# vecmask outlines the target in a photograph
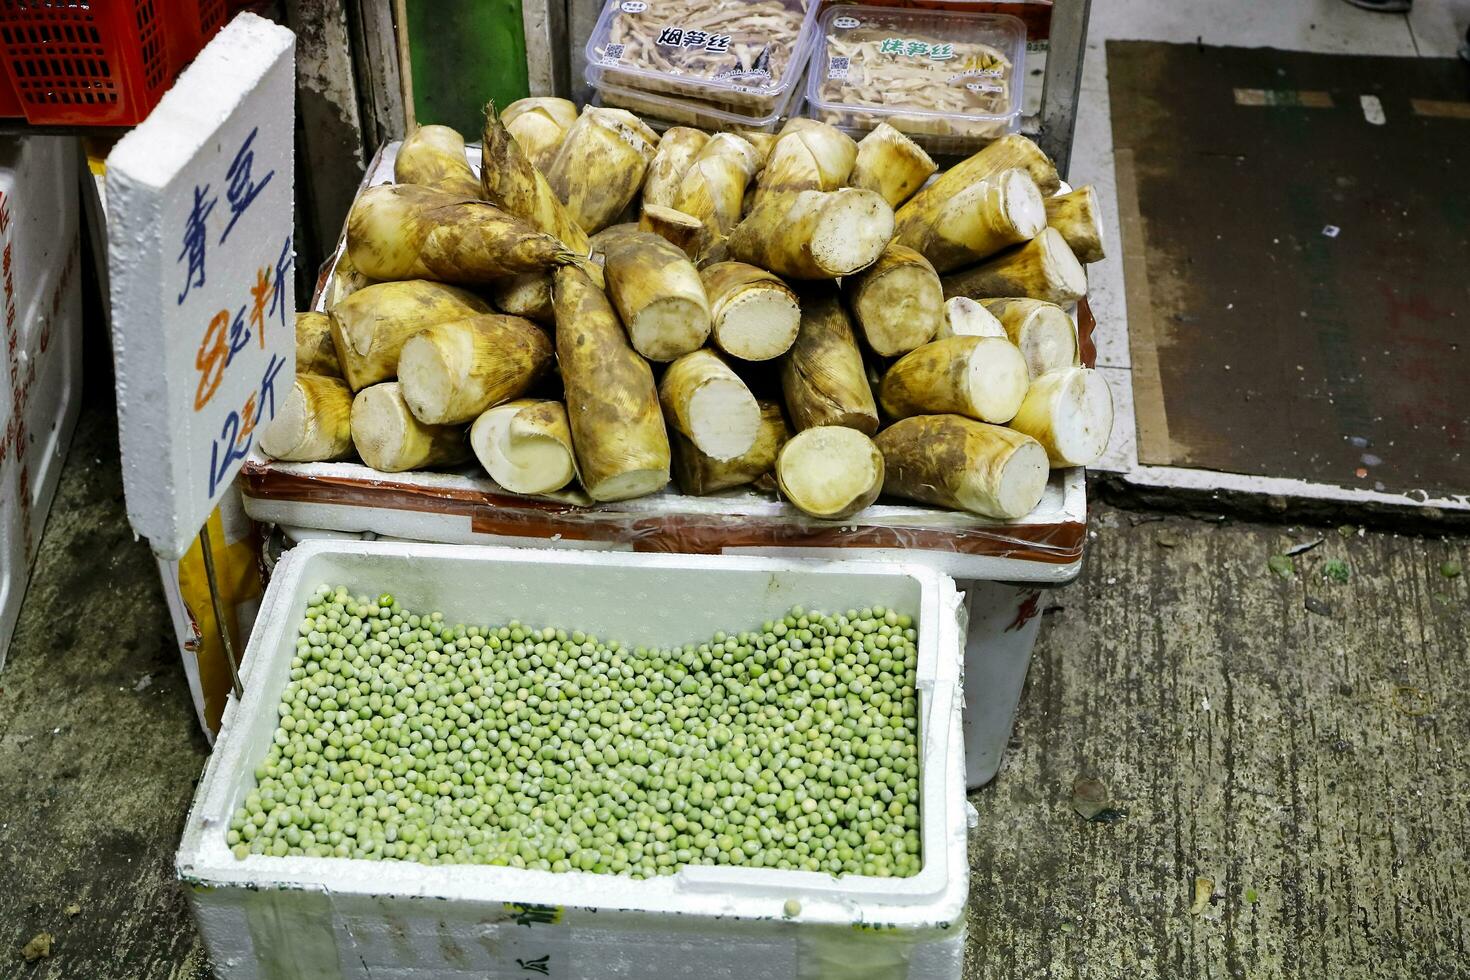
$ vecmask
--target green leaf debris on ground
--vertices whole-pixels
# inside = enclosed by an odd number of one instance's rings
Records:
[[[1452,579],[1459,577],[1462,573],[1462,564],[1457,560],[1447,560],[1440,565],[1440,573],[1443,577]]]
[[[1291,581],[1295,576],[1295,565],[1291,558],[1283,554],[1273,554],[1268,560],[1268,568],[1274,573],[1284,580]]]
[[[1347,583],[1350,578],[1350,568],[1346,562],[1333,558],[1325,561],[1322,567],[1322,576],[1326,580],[1338,583]]]

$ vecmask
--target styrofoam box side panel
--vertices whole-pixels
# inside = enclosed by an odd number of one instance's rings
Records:
[[[226,978],[267,977],[294,970],[325,977],[523,977],[519,963],[545,959],[557,978],[823,976],[853,954],[863,966],[892,958],[892,969],[864,977],[959,977],[968,871],[960,719],[960,597],[950,580],[923,566],[717,557],[596,554],[414,544],[313,541],[295,547],[277,566],[246,655],[243,702],[231,705],[187,824],[178,862],[217,970]],[[309,595],[321,584],[345,585],[356,592],[390,591],[409,609],[442,611],[451,621],[565,624],[635,644],[678,644],[724,629],[746,629],[797,605],[834,610],[879,603],[914,612],[920,632],[921,837],[926,861],[920,874],[901,880],[758,869],[689,867],[672,876],[642,881],[603,875],[334,859],[253,857],[237,862],[224,845],[223,834],[269,744],[302,610]],[[782,915],[790,898],[802,903],[796,920]]]

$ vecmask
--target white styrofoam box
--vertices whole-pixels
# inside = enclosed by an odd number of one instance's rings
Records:
[[[31,136],[0,139],[0,668],[4,664],[37,547],[49,512],[79,410],[81,377],[81,310],[77,140],[68,137]]]
[[[958,979],[962,968],[968,868],[960,723],[961,601],[952,581],[931,569],[908,563],[818,562],[705,556],[612,554],[377,542],[306,541],[285,554],[275,570],[244,660],[244,701],[231,703],[190,813],[176,861],[218,976],[230,980],[300,975],[329,980],[484,980],[541,976],[566,980],[862,977],[878,980]],[[300,617],[313,590],[321,584],[345,585],[355,593],[389,591],[409,609],[442,611],[451,621],[555,623],[638,644],[674,644],[783,615],[793,604],[829,610],[880,603],[914,614],[919,633],[918,664],[922,870],[911,878],[881,878],[731,867],[689,866],[672,875],[644,880],[588,873],[299,857],[232,856],[224,837],[275,731]]]
[[[293,170],[294,124],[294,34],[249,12],[238,15],[211,40],[144,121],[120,140],[107,159],[108,259],[119,425],[128,518],[161,558],[177,558],[185,553],[252,446],[254,431],[273,419],[277,402],[294,380]]]

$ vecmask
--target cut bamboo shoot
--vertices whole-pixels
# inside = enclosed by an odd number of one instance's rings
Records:
[[[777,134],[760,131],[737,129],[732,134],[740,137],[750,143],[758,155],[757,170],[764,167],[778,139]]]
[[[945,315],[943,290],[934,268],[916,250],[897,244],[890,244],[872,265],[844,280],[843,289],[856,322],[869,347],[881,357],[896,357],[919,347],[933,338],[943,323]]]
[[[783,130],[771,150],[759,179],[757,202],[765,195],[807,190],[833,191],[846,185],[858,155],[858,145],[848,136],[829,124],[799,117]]]
[[[402,142],[394,162],[394,182],[400,184],[414,184],[429,187],[463,197],[481,198],[480,182],[469,165],[463,137],[451,127],[439,125],[427,125],[420,127]]]
[[[776,276],[749,264],[737,262],[720,262],[705,267],[699,272],[709,301],[712,321],[712,334],[715,344],[732,356],[748,361],[765,361],[779,356],[789,350],[796,338],[800,323],[800,309],[796,294]]]
[[[523,219],[535,229],[553,236],[578,255],[585,255],[589,250],[587,234],[563,205],[544,176],[537,169],[506,128],[492,101],[486,105],[482,139],[482,162],[480,176],[482,196],[509,214]]]
[[[1086,294],[1087,284],[1085,271],[1056,229],[1048,228],[1026,244],[1001,254],[982,264],[941,277],[946,297],[965,296],[975,299],[1011,297],[1026,297],[1063,305],[1074,303]]]
[[[507,105],[501,117],[506,127],[539,171],[546,173],[567,132],[576,121],[579,111],[574,103],[566,99],[550,97],[531,97],[517,100]]]
[[[1029,377],[1033,380],[1051,371],[1079,364],[1079,353],[1076,327],[1071,317],[1057,305],[1043,301],[1021,298],[984,299],[981,304],[998,319],[1006,335],[1021,351],[1027,363]]]
[[[699,219],[707,229],[707,248],[718,246],[741,219],[742,207],[747,187],[759,168],[761,155],[750,142],[733,134],[723,133],[712,138],[695,158],[683,176],[674,208]]]
[[[462,427],[426,425],[415,418],[403,399],[398,382],[385,382],[363,389],[354,398],[351,409],[351,435],[358,454],[369,467],[386,472],[396,472],[459,464],[471,457]]]
[[[575,460],[566,408],[558,401],[521,399],[490,408],[477,418],[470,429],[470,444],[476,456],[494,481],[511,492],[531,495],[552,493],[565,487],[575,477]]]
[[[886,464],[885,494],[966,511],[1001,520],[1014,520],[1029,514],[1041,501],[1048,478],[1047,453],[1035,439],[1016,431],[954,415],[928,415],[904,419],[887,428],[875,438]]]
[[[353,264],[349,253],[344,249],[338,256],[333,266],[326,286],[324,298],[324,307],[329,313],[339,303],[358,290],[366,286],[375,284],[377,281],[361,273]]]
[[[777,458],[776,474],[779,487],[786,499],[805,514],[821,519],[840,520],[852,516],[874,502],[882,491],[885,477],[884,458],[870,437],[853,429],[837,426],[823,426],[800,431],[784,444]]]
[[[926,152],[909,138],[887,123],[880,123],[859,142],[856,160],[848,182],[850,186],[879,192],[894,210],[911,197],[938,168]]]
[[[694,216],[672,208],[649,204],[645,201],[643,205],[638,228],[657,234],[681,250],[692,260],[697,259],[707,248],[709,233],[704,223]]]
[[[730,257],[756,265],[783,276],[800,279],[826,279],[849,275],[875,262],[893,235],[893,212],[880,195],[872,191],[846,188],[832,192],[810,191],[765,196],[731,233],[728,244]]]
[[[342,374],[332,336],[331,319],[326,313],[306,312],[295,314],[296,353],[295,357],[297,373],[341,378]]]
[[[477,296],[459,288],[425,280],[377,283],[359,290],[337,305],[331,314],[333,340],[343,377],[355,392],[397,374],[400,353],[406,341],[420,331],[437,324],[489,312],[489,306]]]
[[[877,407],[867,377],[864,362],[846,314],[835,290],[828,287],[817,287],[799,293],[801,320],[796,341],[781,362],[782,391],[792,424],[798,430],[822,426],[846,426],[870,435],[878,429]]]
[[[1089,264],[1102,260],[1106,254],[1100,207],[1095,190],[1090,184],[1065,194],[1050,197],[1044,200],[1048,224],[1060,232],[1080,262]]]
[[[1046,374],[1035,380],[1011,427],[1036,439],[1044,448],[1052,467],[1086,466],[1097,460],[1106,449],[1113,423],[1113,409],[1111,393],[1106,382],[1098,372],[1080,367],[1067,367]]]
[[[548,271],[522,274],[492,283],[484,289],[495,307],[504,313],[527,318],[545,326],[554,325],[554,314],[552,302],[552,276]]]
[[[657,136],[635,117],[622,110],[588,107],[569,130],[546,175],[547,180],[574,220],[590,234],[612,224],[637,195],[656,150]]]
[[[689,439],[700,452],[715,460],[728,460],[744,455],[754,446],[760,423],[760,411],[755,399],[743,381],[713,351],[697,350],[674,361],[664,373],[659,385],[660,400],[669,428]]]
[[[1018,134],[1009,134],[989,144],[978,152],[941,174],[912,197],[902,210],[913,208],[920,213],[936,213],[940,203],[949,200],[971,185],[1012,169],[1023,169],[1029,174],[1043,196],[1055,194],[1060,187],[1060,178],[1053,163],[1029,138]]]
[[[554,292],[558,324],[556,343],[574,449],[583,486],[595,501],[615,501],[653,493],[668,483],[670,470],[670,449],[652,371],[645,360],[633,350],[606,295],[579,268],[562,266],[556,273]]]
[[[1027,392],[1028,379],[1025,361],[1014,344],[1004,338],[959,336],[924,345],[894,363],[885,373],[879,395],[885,412],[895,418],[934,414],[958,414],[992,423],[1005,423],[1015,416]]]
[[[942,273],[985,259],[1011,246],[1031,240],[1046,227],[1046,206],[1036,184],[1024,170],[1012,169],[972,183],[943,199],[929,198],[922,202],[917,199],[901,208],[896,218],[895,240],[918,250]]]
[[[684,175],[695,158],[708,142],[711,136],[700,130],[687,127],[672,127],[663,134],[644,181],[642,193],[642,205],[645,210],[651,205],[672,208],[676,205]]]
[[[1008,337],[1006,330],[997,317],[980,302],[965,297],[955,296],[945,302],[946,317],[934,339],[943,339],[954,336]]]
[[[293,385],[279,405],[274,418],[261,433],[259,443],[261,450],[273,458],[294,462],[317,462],[344,459],[353,453],[350,420],[353,398],[351,389],[339,378],[298,372]]]
[[[621,227],[603,232],[594,243],[605,256],[604,269],[608,294],[626,328],[634,349],[652,361],[670,361],[703,347],[710,331],[710,313],[700,276],[685,254],[665,239],[650,232]]]
[[[426,424],[462,424],[477,418],[487,407],[524,395],[551,365],[553,352],[546,334],[528,319],[497,314],[483,315],[434,325],[410,338],[403,346],[398,367],[401,394],[415,416]]]
[[[379,185],[362,191],[348,215],[346,245],[353,265],[365,275],[384,282],[420,278],[475,285],[576,260],[560,241],[488,202],[468,199],[417,185]]]
[[[760,422],[754,445],[744,453],[729,460],[716,460],[701,452],[687,437],[675,432],[672,439],[674,451],[674,478],[681,492],[694,495],[703,495],[751,483],[770,473],[775,464],[778,452],[790,436],[780,405],[774,402],[758,402],[760,410]]]

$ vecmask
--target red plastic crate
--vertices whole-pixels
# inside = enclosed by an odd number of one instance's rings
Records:
[[[31,124],[132,126],[144,120],[180,71],[225,22],[225,0],[0,0],[0,45],[9,92],[0,96],[0,115],[6,114],[9,96]]]

